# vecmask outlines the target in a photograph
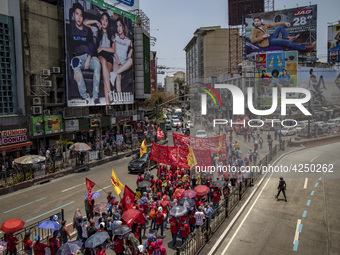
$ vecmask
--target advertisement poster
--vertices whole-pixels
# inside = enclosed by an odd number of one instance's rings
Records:
[[[132,70],[133,62],[133,42],[134,38],[133,27],[133,21],[128,17],[112,11],[117,9],[104,2],[92,1],[77,1],[73,0],[64,2],[64,6],[66,50],[67,101],[68,107],[77,106],[112,105],[125,104],[133,104],[134,100],[133,87],[133,74]]]
[[[58,133],[63,132],[63,128],[62,115],[54,115],[56,116],[50,115],[52,116],[38,117],[32,117],[31,122],[32,120],[32,132],[34,136],[43,135],[44,129],[46,134]]]
[[[287,51],[285,52],[276,52],[256,54],[256,69],[257,87],[256,92],[259,99],[259,103],[263,106],[267,105],[271,106],[272,102],[272,88],[274,87],[278,88],[278,95],[280,99],[281,87],[297,87],[297,79],[298,71],[297,73],[298,61],[298,51]],[[287,95],[291,97],[296,95]],[[280,103],[280,100],[277,101]]]
[[[321,105],[325,107],[330,104],[338,104],[340,101],[340,70],[325,68],[298,67],[298,77],[297,86],[303,88],[310,90],[312,95],[312,101],[310,101],[316,105]]]
[[[336,24],[334,25],[328,26],[328,43],[327,47],[328,51],[328,62],[339,62],[340,60],[340,53],[339,55],[340,49],[340,24]]]
[[[302,53],[310,52],[310,58],[316,57],[316,43],[317,37],[316,33],[317,29],[317,5],[311,5],[311,6],[288,9],[270,12],[248,14],[245,19],[245,34],[246,38],[245,47],[246,57],[253,57],[258,53],[272,51],[289,51],[296,50]]]
[[[79,120],[66,120],[65,123],[65,130],[68,131],[78,131],[79,129]]]

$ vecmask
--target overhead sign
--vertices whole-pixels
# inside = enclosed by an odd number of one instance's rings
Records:
[[[15,130],[9,130],[0,132],[0,145],[5,145],[17,143],[23,142],[27,141],[27,129],[17,129]]]

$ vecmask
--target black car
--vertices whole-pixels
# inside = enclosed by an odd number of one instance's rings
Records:
[[[148,167],[150,155],[151,152],[150,151],[146,153],[140,158],[139,156],[140,154],[135,155],[131,161],[129,162],[128,167],[129,172],[134,173],[144,173],[145,169],[146,168]],[[155,167],[157,163],[156,162],[151,160],[149,168],[150,170]]]

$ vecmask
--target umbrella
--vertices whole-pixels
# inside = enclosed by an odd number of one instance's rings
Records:
[[[186,207],[187,209],[191,209],[190,208],[195,206],[195,201],[193,199],[186,197],[183,198],[178,201],[178,205]]]
[[[15,218],[6,221],[2,224],[0,229],[5,233],[13,233],[17,231],[22,229],[24,226],[25,222],[24,222],[19,219]]]
[[[142,212],[138,210],[134,209],[129,209],[122,214],[122,218],[126,223],[128,227],[132,227],[131,226],[134,222],[142,224],[144,223],[144,218]]]
[[[97,232],[97,233],[88,238],[85,243],[85,248],[94,248],[104,243],[109,237],[108,233],[106,232]]]
[[[94,207],[93,211],[96,212],[100,213],[105,212],[107,212],[109,210],[110,206],[110,204],[108,203],[104,202],[102,203],[96,204]]]
[[[197,193],[197,195],[202,196],[208,194],[209,190],[209,187],[205,185],[199,185],[194,188],[194,189]]]
[[[1,253],[7,249],[7,242],[3,241],[0,241],[0,253]]]
[[[188,212],[187,208],[182,206],[177,206],[175,207],[170,210],[170,214],[169,214],[170,216],[179,217],[186,215]]]
[[[95,198],[93,199],[98,198],[102,197],[101,193],[94,191],[92,193],[92,198]],[[88,198],[88,193],[86,193],[85,196],[85,198]]]
[[[227,184],[226,181],[220,180],[216,180],[218,181],[215,181],[211,184],[215,187],[223,187]]]
[[[72,145],[71,144],[70,149],[76,152],[86,152],[91,150],[91,147],[84,143],[76,143]]]
[[[60,227],[60,226],[57,222],[53,221],[44,221],[40,222],[37,226],[38,228],[47,229],[59,229]]]
[[[119,226],[114,228],[113,231],[113,235],[125,235],[127,233],[133,231],[126,225],[121,225]]]
[[[182,194],[182,198],[186,197],[190,198],[194,198],[196,196],[197,192],[194,190],[185,190]]]
[[[61,246],[60,247],[57,252],[56,255],[65,255],[74,254],[79,250],[80,250],[83,244],[83,242],[79,241],[70,241],[68,242],[67,242]]]
[[[15,159],[14,162],[14,163],[18,164],[22,164],[24,165],[29,164],[33,164],[41,162],[46,160],[47,159],[43,156],[37,155],[27,155]]]
[[[176,189],[173,195],[173,199],[177,199],[177,200],[181,199],[182,193],[186,190],[182,189]]]
[[[143,188],[150,187],[151,185],[152,184],[148,181],[140,181],[142,182],[138,182],[138,187]]]

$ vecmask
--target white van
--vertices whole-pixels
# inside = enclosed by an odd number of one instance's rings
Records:
[[[333,119],[329,119],[327,123],[329,127],[330,128],[335,127],[339,125],[340,125],[340,118],[335,118]]]

